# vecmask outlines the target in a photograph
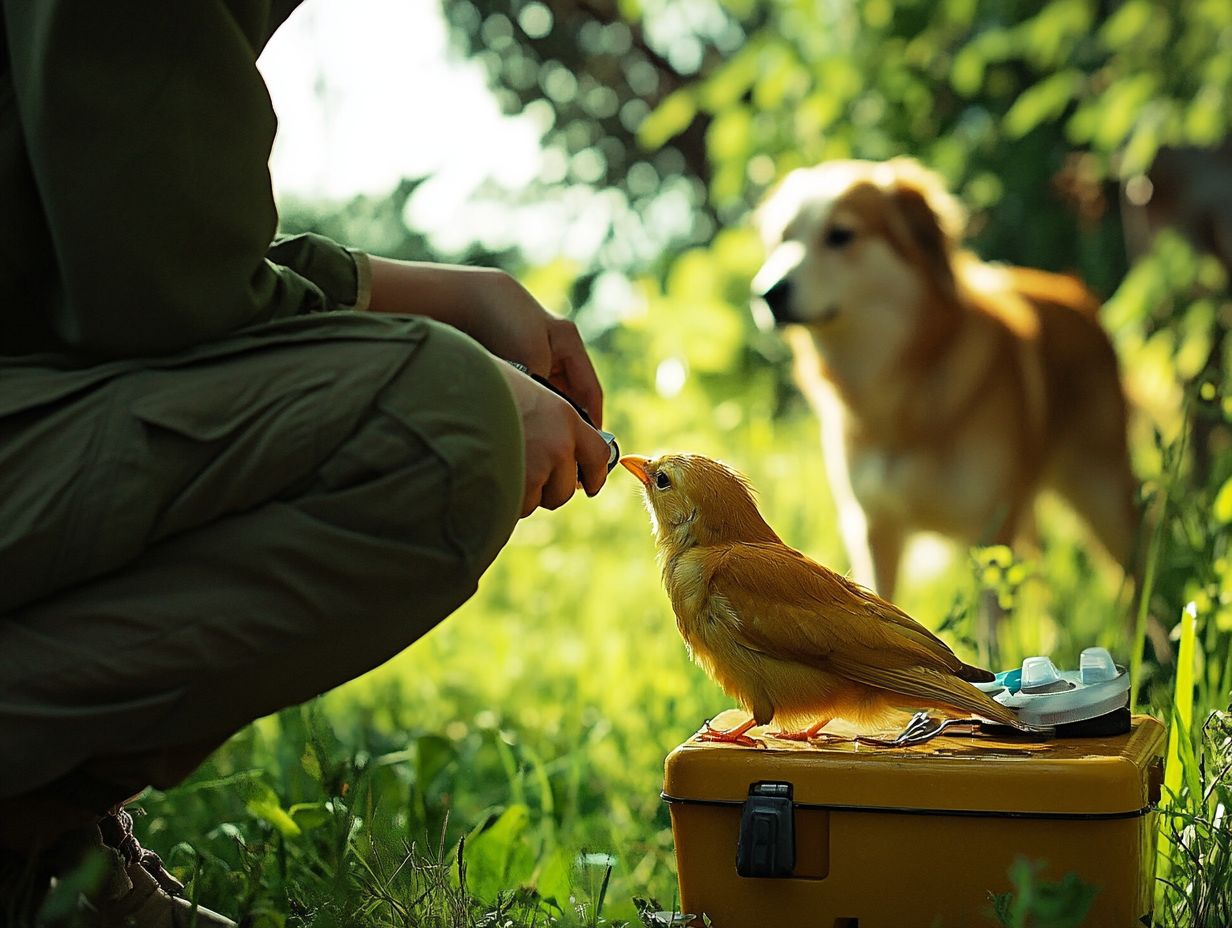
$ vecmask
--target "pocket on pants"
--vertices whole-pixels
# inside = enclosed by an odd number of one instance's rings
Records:
[[[142,548],[159,540],[291,494],[309,478],[315,462],[316,421],[321,414],[321,397],[335,379],[329,367],[296,366],[295,352],[283,358],[233,358],[219,364],[166,371],[150,371],[132,378],[124,405],[127,420],[118,430],[128,436],[117,466],[117,483],[120,493],[110,517],[124,527],[123,535]]]
[[[224,439],[254,420],[267,416],[271,410],[328,386],[334,379],[331,371],[317,371],[293,384],[246,384],[239,390],[218,390],[219,382],[200,381],[134,399],[130,406],[131,414],[145,424],[163,429],[195,441],[206,443]]]

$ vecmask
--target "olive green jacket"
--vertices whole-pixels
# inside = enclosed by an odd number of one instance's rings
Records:
[[[59,392],[125,366],[124,359],[154,359],[196,350],[255,325],[305,313],[360,308],[366,301],[366,259],[320,236],[304,235],[272,243],[278,222],[267,166],[277,120],[255,61],[269,37],[294,9],[299,0],[131,0],[119,4],[85,0],[0,0],[0,319],[0,413],[39,399],[27,375],[18,395],[4,383],[6,372],[44,367],[77,375],[56,378]]]

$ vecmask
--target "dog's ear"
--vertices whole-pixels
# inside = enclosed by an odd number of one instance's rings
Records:
[[[900,247],[914,255],[942,290],[952,290],[955,285],[951,258],[965,227],[965,216],[960,205],[946,190],[940,177],[910,159],[895,159],[885,165],[892,170],[890,182],[883,188],[894,204],[900,221],[896,237],[901,237]]]

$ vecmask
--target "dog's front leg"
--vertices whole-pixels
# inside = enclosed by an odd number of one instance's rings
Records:
[[[869,538],[869,525],[863,508],[856,497],[851,484],[843,414],[840,403],[828,388],[810,394],[822,418],[821,437],[824,463],[838,521],[838,529],[847,554],[852,578],[862,585],[879,592]]]
[[[839,518],[839,529],[847,552],[853,578],[859,583],[873,590],[885,599],[892,600],[896,589],[897,575],[906,536],[905,528],[896,521],[877,515],[868,515],[851,490],[844,467],[839,475],[831,469],[830,482]]]
[[[877,517],[869,517],[867,529],[867,547],[871,557],[875,592],[883,598],[892,601],[895,593],[897,576],[906,534],[904,528],[897,522]]]
[[[851,493],[842,493],[832,480],[831,485],[838,518],[839,532],[848,557],[850,577],[858,583],[870,589],[877,589],[877,578],[874,570],[872,554],[869,546],[868,525],[864,512]]]
[[[847,552],[853,579],[887,599],[893,598],[906,530],[899,520],[867,508],[856,495],[852,478],[853,456],[858,441],[848,430],[850,423],[841,402],[830,388],[820,388],[809,394],[822,418],[821,438],[824,462],[839,521],[839,530]]]

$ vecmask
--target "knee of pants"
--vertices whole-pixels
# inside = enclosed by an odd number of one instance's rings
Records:
[[[345,581],[334,586],[348,598],[347,604],[320,612],[327,622],[286,654],[296,668],[296,687],[270,692],[261,707],[302,700],[378,665],[421,636],[468,599],[516,526],[523,494],[524,448],[520,416],[498,361],[470,339],[448,327],[434,325],[406,363],[376,396],[373,408],[342,453],[350,479],[330,502],[332,520],[362,533],[352,549],[340,544],[332,553]],[[360,634],[350,618],[367,621]],[[279,676],[265,673],[261,681]]]
[[[462,580],[451,567],[450,576],[472,588],[513,531],[520,510],[525,467],[520,415],[498,361],[473,340],[445,325],[430,323],[424,339],[378,392],[360,423],[322,468],[318,487],[330,492],[328,520],[354,524],[364,535],[452,558],[462,569]]]
[[[425,345],[424,371],[435,388],[430,392],[440,417],[420,417],[421,434],[447,470],[446,532],[463,552],[469,577],[475,584],[513,533],[520,512],[525,481],[525,447],[520,414],[498,361],[471,338],[443,325],[435,325]]]

